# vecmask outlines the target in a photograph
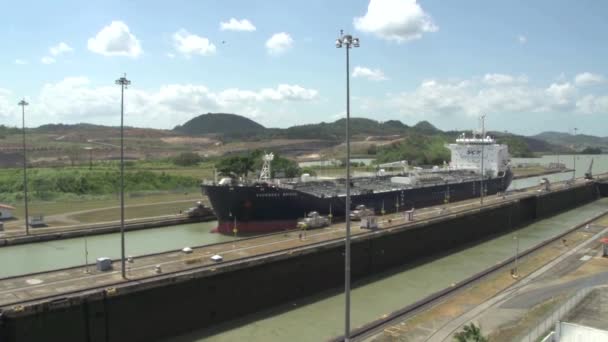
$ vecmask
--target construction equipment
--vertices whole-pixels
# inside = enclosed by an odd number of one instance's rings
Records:
[[[360,228],[365,229],[375,230],[379,228],[378,224],[377,217],[373,215],[361,217]]]
[[[542,178],[540,182],[541,187],[542,185],[542,190],[549,192],[551,189],[551,184],[548,178]]]
[[[594,161],[593,158],[592,158],[589,166],[587,171],[584,176],[584,178],[588,180],[592,180],[593,178],[592,172],[593,162]]]
[[[354,210],[351,211],[350,216],[351,221],[358,221],[362,220],[363,217],[372,216],[375,214],[374,210],[370,208],[368,208],[364,205],[360,204],[362,205],[357,205]]]
[[[312,211],[302,220],[298,221],[297,226],[298,228],[303,229],[319,228],[329,226],[329,218],[322,216],[316,211]]]
[[[213,213],[212,209],[204,205],[201,201],[197,201],[195,207],[190,208],[186,211],[186,215],[189,217],[204,217],[208,216],[213,215]]]

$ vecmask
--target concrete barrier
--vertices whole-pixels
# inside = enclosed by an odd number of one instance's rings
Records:
[[[52,231],[45,233],[38,233],[27,235],[12,236],[0,238],[0,247],[48,241],[73,238],[87,236],[115,233],[120,231],[120,224],[115,223],[102,226],[84,226],[80,228],[70,230]],[[125,224],[125,231],[131,231],[162,227],[183,224],[209,221],[216,220],[215,216],[211,215],[210,216],[196,217],[179,216],[161,219],[147,220],[136,222],[130,222]]]

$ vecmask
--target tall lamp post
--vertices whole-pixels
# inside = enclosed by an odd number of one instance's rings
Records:
[[[125,250],[125,237],[124,214],[124,91],[127,86],[131,84],[131,81],[126,78],[126,72],[124,76],[115,81],[116,84],[121,86],[121,118],[120,141],[121,141],[120,148],[120,215],[121,219],[120,221],[121,243],[121,266],[122,278],[126,279]]]
[[[518,276],[519,250],[519,238],[517,234],[517,233],[513,236],[513,240],[515,240],[516,244],[515,255],[515,259],[514,276]]]
[[[359,39],[343,33],[341,29],[340,36],[336,41],[336,47],[339,48],[345,47],[346,55],[346,153],[346,196],[345,213],[346,227],[345,250],[345,336],[345,341],[350,341],[350,267],[351,256],[350,251],[351,234],[350,227],[350,140],[350,86],[349,82],[350,78],[349,55],[349,50],[354,47],[355,48],[359,47]]]
[[[28,203],[27,168],[26,144],[25,125],[25,106],[30,104],[23,99],[17,104],[22,107],[22,137],[23,159],[23,174],[24,190],[25,212],[25,221],[26,235],[29,235],[29,220]]]
[[[485,114],[480,116],[481,122],[481,140],[482,138],[481,145],[481,166],[480,195],[480,204],[483,205],[485,188],[484,187],[484,178],[485,174],[484,163],[484,159],[485,137]]]
[[[572,180],[574,181],[576,178],[576,150],[575,148],[573,155],[573,173]],[[574,137],[576,137],[578,128],[574,128]]]

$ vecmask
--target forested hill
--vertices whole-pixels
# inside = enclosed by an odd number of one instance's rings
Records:
[[[267,128],[252,120],[235,114],[209,113],[198,116],[179,126],[174,127],[174,131],[185,134],[194,135],[217,134],[223,135],[226,139],[238,138],[247,136],[253,138],[276,138],[301,139],[342,140],[345,136],[345,119],[340,119],[334,122],[313,124],[299,125],[283,129],[277,128]],[[381,135],[402,134],[406,132],[409,127],[401,122],[396,120],[381,122],[364,118],[351,118],[351,131],[353,136],[362,135]]]
[[[316,124],[311,124],[294,126],[284,129],[271,129],[268,133],[276,137],[281,137],[293,139],[311,139],[334,140],[342,140],[346,137],[345,128],[345,119],[341,119],[329,123],[323,122]],[[353,137],[382,136],[404,134],[411,128],[401,122],[396,120],[381,122],[365,118],[351,118],[350,125],[351,134]]]
[[[561,132],[553,132],[549,131],[547,132],[543,132],[532,137],[536,139],[545,141],[552,144],[556,144],[573,148],[579,151],[587,147],[599,148],[603,150],[608,150],[608,137],[601,137],[583,134],[573,134]]]
[[[217,113],[206,113],[198,116],[181,125],[175,127],[174,131],[184,134],[192,135],[213,134],[218,134],[234,136],[245,136],[253,134],[261,134],[265,132],[266,128],[258,123],[245,117],[233,114]]]

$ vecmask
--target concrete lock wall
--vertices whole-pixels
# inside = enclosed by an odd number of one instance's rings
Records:
[[[598,191],[602,197],[607,197],[608,195],[608,183],[600,183],[602,182],[596,184],[598,184]]]
[[[42,305],[26,313],[5,315],[0,320],[0,341],[39,341],[43,340],[78,341],[148,341],[184,333],[194,329],[212,326],[301,298],[329,290],[339,291],[343,285],[344,247],[342,242],[336,242],[285,255],[272,257],[264,262],[250,262],[246,265],[232,266],[226,271],[192,273],[186,276],[153,280],[133,286],[118,287],[116,294],[111,296],[100,290],[92,295],[85,295],[59,305]],[[597,190],[592,184],[552,193],[541,193],[536,196],[491,207],[466,214],[453,214],[450,218],[428,222],[419,222],[407,229],[395,229],[352,239],[352,278],[356,280],[413,262],[423,257],[433,256],[515,228],[533,221],[588,202],[597,197]]]

